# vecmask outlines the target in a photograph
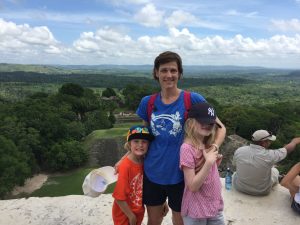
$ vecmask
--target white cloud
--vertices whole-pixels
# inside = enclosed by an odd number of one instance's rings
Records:
[[[117,5],[117,6],[125,4],[132,4],[139,5],[146,4],[150,2],[150,0],[105,0],[109,3],[112,3],[113,5]],[[100,4],[101,3],[102,3],[103,0],[98,0]]]
[[[190,13],[185,11],[179,10],[177,10],[172,12],[171,16],[165,19],[165,22],[169,28],[182,26],[187,27],[199,27],[206,28],[214,30],[227,30],[229,29],[225,25],[214,23],[212,22],[199,19],[197,17]]]
[[[135,20],[139,23],[147,27],[159,27],[161,24],[163,18],[164,12],[162,11],[158,11],[153,4],[148,4],[142,8],[134,17]]]
[[[230,10],[228,10],[225,14],[225,15],[232,16],[238,16],[247,17],[249,18],[257,16],[258,12],[254,11],[253,12],[249,12],[245,13],[246,12],[240,12],[234,9]]]
[[[187,12],[185,12],[181,10],[177,10],[173,12],[170,17],[168,17],[165,21],[169,28],[170,27],[177,27],[183,24],[186,24],[195,23],[197,20],[195,16]]]
[[[43,51],[45,49],[49,46],[58,46],[59,42],[54,38],[52,34],[47,27],[43,26],[37,27],[31,27],[27,24],[21,25],[17,25],[12,22],[8,22],[0,18],[0,28],[1,26],[0,35],[0,42],[2,48],[11,49],[17,48],[21,46],[23,48],[28,48],[28,50],[32,49],[39,50]]]
[[[141,36],[134,39],[122,30],[110,27],[103,27],[93,32],[82,32],[79,38],[73,42],[73,46],[68,48],[61,45],[53,36],[50,30],[46,27],[31,27],[25,24],[20,25],[0,19],[0,62],[27,63],[45,63],[78,64],[152,64],[154,57],[161,52],[167,50],[172,50],[178,52],[183,58],[185,64],[204,65],[250,65],[276,67],[283,67],[287,65],[299,68],[300,52],[300,35],[289,36],[283,35],[275,35],[271,37],[263,39],[255,39],[241,35],[236,35],[230,38],[226,38],[219,35],[203,37],[200,37],[187,28],[179,29],[171,26],[167,35],[148,36],[148,35]]]
[[[295,19],[287,20],[271,20],[272,25],[274,28],[284,32],[300,32],[300,20],[293,18]]]
[[[48,28],[44,26],[32,27],[27,24],[18,25],[12,22],[8,22],[0,18],[0,53],[1,51],[0,61],[6,62],[29,63],[43,63],[53,56],[57,60],[66,50],[54,37]]]

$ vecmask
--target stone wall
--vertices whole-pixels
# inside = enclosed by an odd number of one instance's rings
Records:
[[[75,195],[51,198],[51,197],[36,198],[34,197],[26,199],[0,200],[0,224],[3,225],[113,225],[111,213],[113,199],[110,194],[104,195],[95,198],[79,195]],[[290,199],[288,190],[278,185],[273,190],[270,195],[258,197],[246,195],[238,192],[233,189],[229,191],[225,190],[224,185],[224,179],[222,179],[222,193],[224,201],[224,209],[225,225],[300,225],[300,216],[292,211],[290,207]],[[172,225],[171,212],[169,211],[162,224],[165,225]],[[145,215],[143,225],[147,225],[147,215]]]
[[[109,166],[107,165],[113,166],[126,152],[125,148],[124,150],[125,137],[117,137],[113,138],[109,138],[96,140],[91,146],[89,155],[88,166],[94,167]],[[223,153],[223,158],[222,162],[220,166],[220,170],[225,171],[228,166],[234,171],[234,167],[232,164],[232,157],[234,152],[237,148],[242,146],[248,144],[248,141],[244,139],[237,135],[230,135],[225,138],[223,145],[219,148],[222,155]]]
[[[88,166],[92,167],[113,166],[126,152],[125,148],[124,150],[125,137],[117,137],[113,138],[98,139],[91,145],[90,149],[88,162]]]

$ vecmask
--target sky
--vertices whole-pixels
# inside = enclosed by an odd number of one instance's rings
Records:
[[[241,0],[172,0],[0,0],[0,63],[37,64],[90,65],[110,64],[125,65],[137,65],[152,64],[156,56],[163,51],[173,51],[178,53],[182,58],[184,65],[219,65],[258,66],[274,68],[300,68],[300,0],[253,0],[249,1]]]

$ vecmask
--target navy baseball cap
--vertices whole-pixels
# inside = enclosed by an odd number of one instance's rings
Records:
[[[196,119],[199,123],[204,124],[215,124],[219,127],[221,128],[222,126],[216,122],[216,112],[215,110],[209,103],[205,102],[201,102],[193,105],[192,106],[188,113],[188,118],[192,118]]]

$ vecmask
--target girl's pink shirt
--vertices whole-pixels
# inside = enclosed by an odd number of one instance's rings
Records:
[[[217,216],[218,212],[223,210],[223,201],[221,193],[222,186],[219,175],[218,169],[216,163],[214,163],[207,177],[202,185],[197,192],[192,192],[185,186],[182,202],[181,212],[182,216],[188,216],[192,218],[209,218]],[[197,150],[187,143],[183,143],[180,150],[180,167],[185,166],[194,169],[197,161],[203,156],[201,151]]]

